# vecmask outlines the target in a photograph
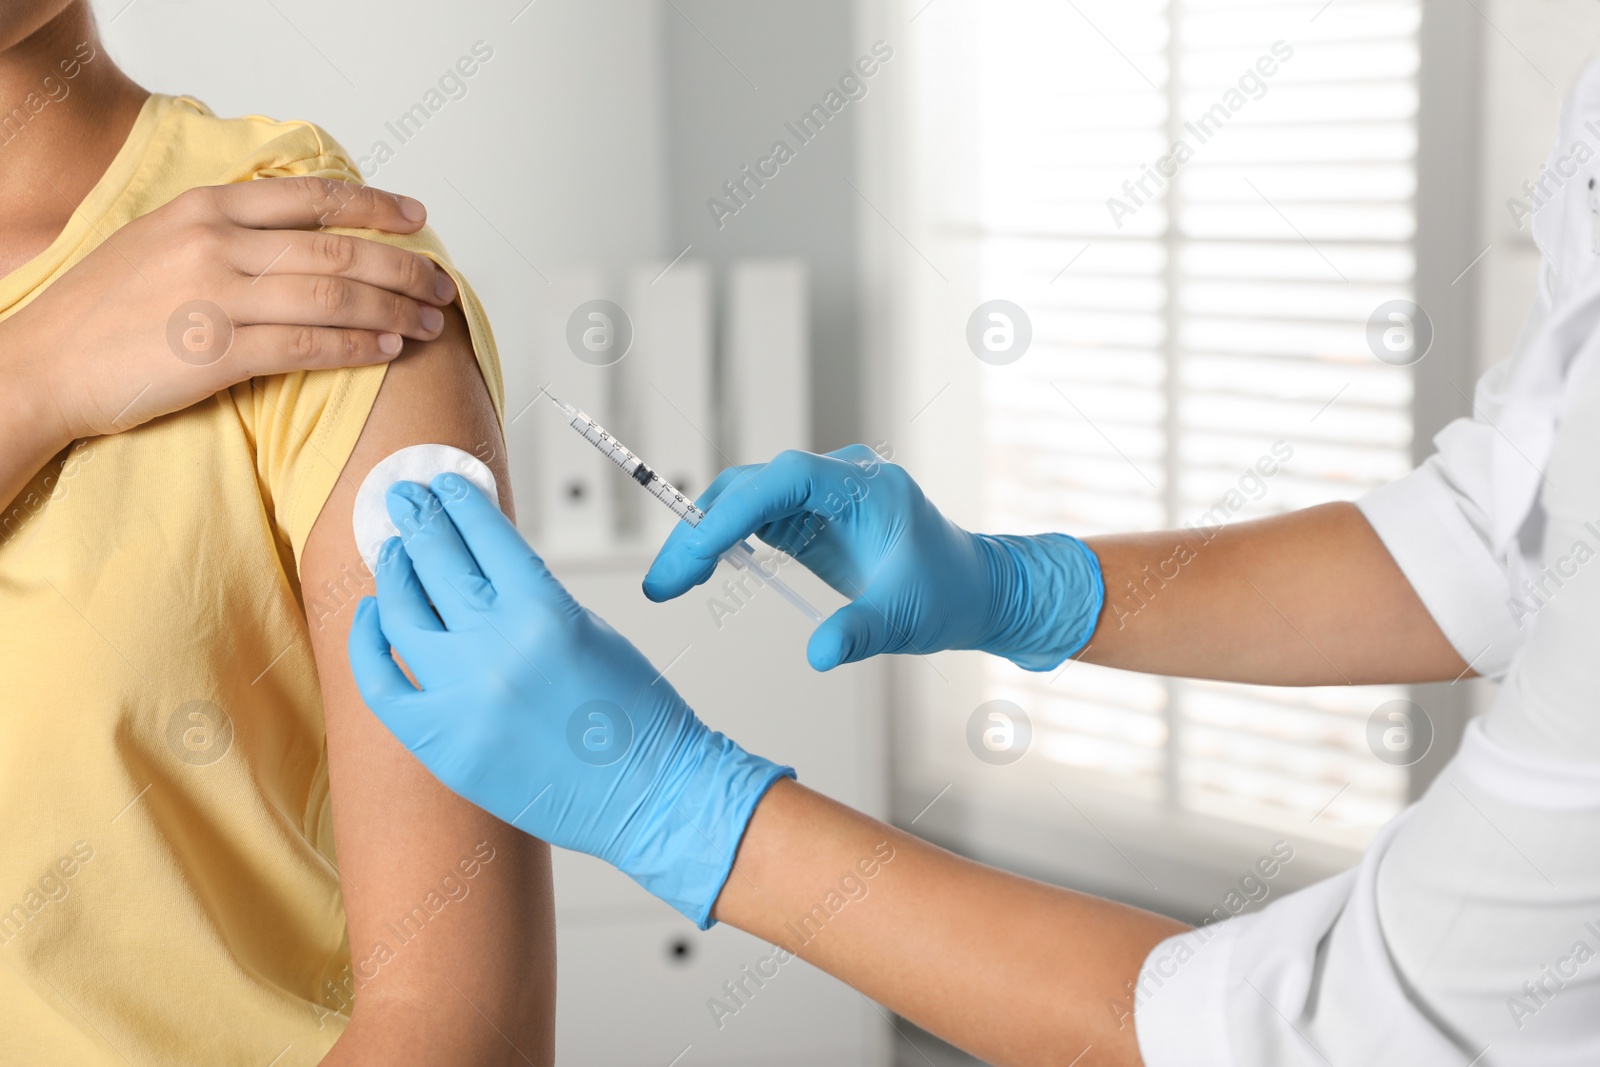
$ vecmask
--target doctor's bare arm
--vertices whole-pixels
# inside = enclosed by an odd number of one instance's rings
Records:
[[[749,824],[713,913],[717,919],[761,937],[779,950],[756,964],[769,977],[794,954],[938,1036],[996,1065],[1024,1067],[1078,1063],[1100,1067],[1140,1066],[1131,995],[1142,963],[1154,945],[1189,928],[1161,915],[1029,880],[959,857],[784,779],[767,791]],[[752,978],[744,977],[745,990],[755,994]]]
[[[1368,684],[1451,680],[1470,673],[1360,510],[1351,503],[1332,503],[1260,520],[1218,527],[1088,538],[1102,565],[1107,596],[1095,634],[1080,657],[1089,662],[1151,673],[1274,685]]]

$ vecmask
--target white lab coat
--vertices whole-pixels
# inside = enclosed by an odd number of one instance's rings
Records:
[[[1146,1067],[1300,1067],[1492,1067],[1600,1065],[1600,371],[1600,61],[1594,62],[1568,97],[1532,228],[1543,257],[1539,297],[1513,357],[1483,376],[1472,415],[1450,425],[1436,437],[1437,453],[1412,474],[1364,498],[1359,505],[1455,649],[1480,672],[1505,681],[1491,713],[1469,725],[1461,750],[1425,794],[1378,833],[1359,867],[1246,915],[1164,941],[1145,959],[1135,1002],[1135,1024]]]

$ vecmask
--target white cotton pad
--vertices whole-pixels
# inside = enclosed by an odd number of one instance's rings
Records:
[[[498,504],[497,483],[490,469],[473,455],[454,447],[440,444],[418,444],[397,451],[374,466],[358,489],[352,519],[356,544],[369,572],[375,570],[378,552],[389,538],[402,535],[388,514],[386,499],[388,490],[397,483],[411,481],[427,487],[435,476],[453,471],[484,492],[490,500]]]

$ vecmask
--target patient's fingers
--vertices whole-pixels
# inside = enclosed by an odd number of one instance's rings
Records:
[[[388,362],[400,354],[405,340],[397,333],[310,326],[258,325],[237,328],[230,339],[219,339],[216,344],[215,360],[227,357],[227,364],[219,364],[219,369],[230,374],[234,381],[295,371],[360,366]],[[201,358],[208,353],[198,348],[196,355]]]
[[[419,302],[389,290],[347,278],[317,274],[308,275],[268,275],[253,283],[238,282],[228,302],[228,314],[238,325],[291,324],[394,332],[419,340],[431,340],[440,335],[444,324],[443,312],[433,304]]]
[[[246,230],[229,250],[230,265],[253,282],[270,275],[325,275],[343,277],[403,294],[415,300],[443,305],[454,301],[458,291],[450,275],[427,256],[378,241],[358,236],[322,232]]]
[[[422,227],[427,213],[421,202],[378,189],[337,180],[306,176],[264,179],[209,188],[198,194],[210,207],[242,226],[264,229],[306,229],[327,226],[377,229],[395,233],[413,233]]]

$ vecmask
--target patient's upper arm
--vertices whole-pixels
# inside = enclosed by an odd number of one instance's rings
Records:
[[[305,544],[300,570],[325,708],[333,824],[357,987],[351,1025],[326,1063],[548,1063],[553,1061],[554,958],[553,913],[548,848],[447,791],[397,742],[363,704],[350,674],[345,645],[356,596],[373,592],[369,581],[357,593],[351,582],[364,577],[349,518],[357,488],[372,466],[397,449],[424,441],[454,445],[483,458],[495,473],[506,512],[512,512],[501,430],[459,310],[450,308],[444,335],[429,344],[410,343],[390,369],[357,445]],[[342,592],[337,613],[312,604],[326,580]]]

